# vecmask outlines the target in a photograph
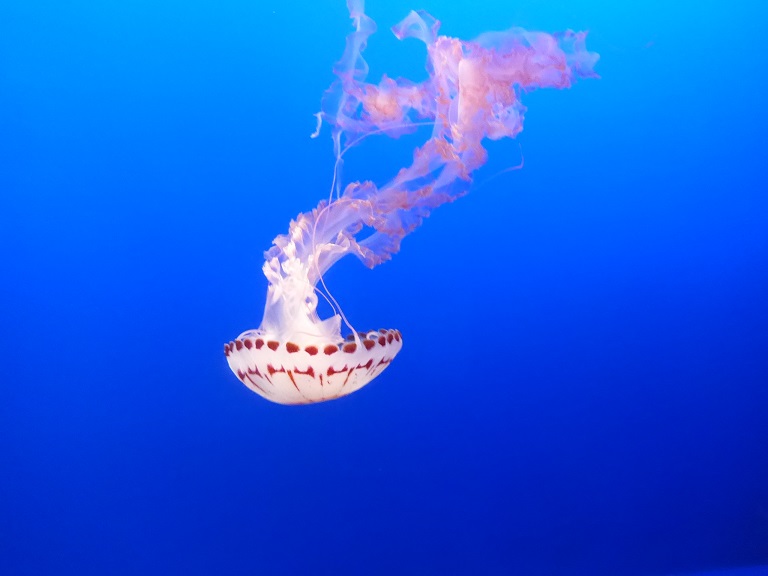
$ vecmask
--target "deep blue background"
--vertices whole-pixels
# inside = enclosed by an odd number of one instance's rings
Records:
[[[295,215],[328,194],[333,158],[327,132],[317,141],[307,138],[350,26],[343,0],[309,2],[126,0],[120,2],[7,0],[0,5],[0,573],[9,574],[640,575],[768,563],[768,166],[766,138],[765,2],[692,1],[369,0],[368,12],[381,26],[366,52],[375,81],[383,73],[423,78],[424,46],[397,42],[387,29],[413,8],[425,8],[443,21],[443,33],[467,38],[515,24],[537,30],[590,29],[588,47],[600,53],[599,80],[582,81],[571,90],[529,93],[525,130],[517,142],[496,143],[485,177],[525,159],[524,169],[505,173],[433,215],[391,262],[371,272],[351,258],[330,272],[326,281],[357,328],[399,327],[406,345],[389,370],[364,390],[342,400],[308,407],[273,406],[239,384],[226,365],[221,345],[260,321],[266,285],[261,273],[262,253]],[[385,181],[408,160],[417,138],[370,140],[348,155],[345,177]]]

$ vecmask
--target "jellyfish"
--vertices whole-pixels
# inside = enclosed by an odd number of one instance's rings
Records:
[[[258,329],[248,330],[223,346],[227,362],[240,381],[265,399],[282,404],[307,404],[339,398],[360,389],[384,371],[403,347],[402,333],[393,328],[359,332],[353,329],[323,281],[323,275],[341,258],[351,253],[371,269],[398,253],[402,239],[419,226],[434,209],[469,192],[473,174],[488,158],[482,141],[514,137],[522,130],[525,109],[519,97],[535,88],[569,88],[576,79],[596,77],[593,68],[599,56],[585,48],[586,33],[569,31],[553,34],[515,29],[484,34],[470,42],[437,34],[441,23],[424,11],[412,11],[391,30],[397,38],[419,40],[427,46],[427,79],[421,82],[383,76],[377,84],[367,82],[368,66],[362,54],[377,25],[364,12],[364,0],[348,0],[347,5],[354,29],[347,37],[344,53],[334,69],[336,79],[323,96],[314,137],[328,124],[336,158],[330,197],[290,222],[288,233],[276,237],[266,254],[263,270],[269,284],[262,323]],[[369,181],[348,183],[342,190],[339,171],[344,152],[370,135],[397,136],[431,125],[431,135],[414,153],[412,164],[399,170],[391,181],[379,186]],[[325,298],[333,308],[330,317],[321,318],[318,312],[319,296]],[[342,336],[342,321],[352,332],[346,338]]]

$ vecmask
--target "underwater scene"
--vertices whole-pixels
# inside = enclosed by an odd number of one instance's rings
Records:
[[[763,2],[555,0],[324,0],[295,2],[139,0],[9,0],[0,11],[0,575],[162,574],[540,576],[768,576],[768,159]]]

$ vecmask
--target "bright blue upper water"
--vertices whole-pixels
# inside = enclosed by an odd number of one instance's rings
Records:
[[[343,1],[304,2],[139,0],[128,2],[11,0],[0,5],[0,571],[15,574],[654,575],[768,563],[768,216],[763,1],[571,1],[369,0],[368,11],[380,26],[366,53],[374,80],[383,72],[423,79],[424,50],[416,41],[400,44],[386,30],[413,8],[425,8],[443,21],[442,33],[467,38],[513,25],[542,30],[589,29],[588,48],[600,53],[599,80],[582,81],[571,90],[528,93],[525,131],[515,142],[493,144],[486,177],[525,158],[524,169],[508,172],[435,214],[404,243],[400,255],[372,272],[350,258],[329,273],[327,283],[357,328],[400,328],[406,345],[390,369],[365,389],[338,401],[296,409],[270,404],[241,386],[226,365],[221,345],[260,321],[265,293],[261,254],[294,216],[327,195],[333,160],[329,138],[307,138],[350,25]],[[371,140],[348,154],[345,178],[386,181],[406,162],[419,139]]]

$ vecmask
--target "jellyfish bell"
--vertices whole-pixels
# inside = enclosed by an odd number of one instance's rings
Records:
[[[224,345],[224,351],[230,368],[248,388],[267,399],[280,404],[307,404],[339,398],[360,389],[385,370],[402,347],[402,336],[398,330],[384,329],[365,333],[355,332],[343,339],[340,325],[346,319],[333,298],[328,294],[329,302],[337,313],[326,319],[320,319],[318,312],[317,282],[324,284],[322,275],[344,252],[334,251],[326,235],[328,220],[335,217],[335,202],[303,215],[291,223],[290,234],[276,238],[275,245],[280,249],[268,254],[264,272],[269,281],[263,321],[259,329],[246,331],[235,340]],[[343,209],[346,202],[340,199],[339,204]]]
[[[402,347],[402,338],[399,331],[383,329],[348,337],[345,341],[328,342],[302,345],[290,341],[284,342],[262,338],[258,331],[250,331],[243,334],[234,341],[224,345],[224,350],[230,368],[247,387],[266,399],[277,403],[290,405],[314,403],[339,398],[354,392],[370,382],[385,370]]]

